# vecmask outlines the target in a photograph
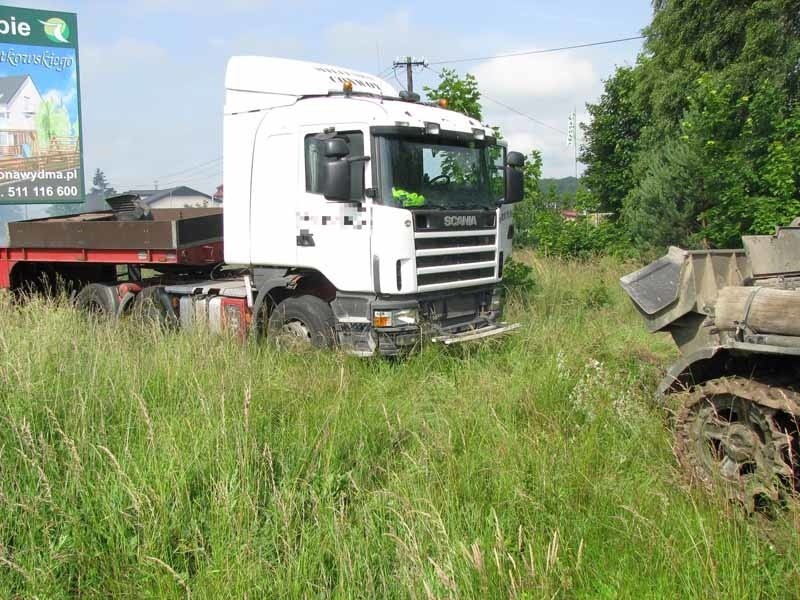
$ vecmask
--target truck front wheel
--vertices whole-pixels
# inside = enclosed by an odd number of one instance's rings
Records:
[[[270,316],[268,323],[268,336],[282,344],[285,341],[306,343],[318,348],[333,348],[335,340],[335,317],[329,305],[317,296],[304,295],[288,298],[279,303]]]

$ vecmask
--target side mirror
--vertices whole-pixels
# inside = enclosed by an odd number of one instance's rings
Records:
[[[345,159],[329,159],[324,162],[322,191],[324,196],[327,200],[346,202],[351,200],[351,170],[350,163]]]
[[[365,156],[350,157],[347,143],[341,138],[331,138],[324,142],[323,152],[325,156],[322,173],[322,193],[327,200],[342,202],[356,202],[363,197],[364,181],[364,165],[370,158]],[[356,190],[360,189],[361,193],[353,194],[353,180],[355,176]],[[352,165],[357,165],[361,169],[354,169]]]
[[[526,158],[521,152],[512,151],[508,153],[506,161],[508,166],[516,167],[517,168],[521,168],[524,166]]]
[[[333,159],[338,159],[343,158],[349,155],[349,149],[346,142],[341,138],[333,138],[325,140],[323,152],[326,158]]]
[[[524,175],[522,169],[525,162],[525,157],[522,153],[516,152],[509,152],[506,161],[506,187],[504,203],[509,204],[518,203],[524,199]]]

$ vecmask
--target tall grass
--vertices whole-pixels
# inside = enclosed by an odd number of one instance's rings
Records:
[[[572,598],[665,597],[784,598],[798,595],[797,528],[791,510],[772,522],[747,516],[721,499],[687,487],[677,471],[664,418],[651,399],[656,380],[675,354],[668,340],[648,336],[615,283],[625,267],[613,262],[565,263],[528,256],[537,276],[536,290],[512,301],[509,316],[524,323],[520,333],[507,341],[451,350],[430,347],[406,361],[360,360],[327,352],[280,353],[272,348],[199,333],[166,333],[131,324],[95,323],[62,304],[0,302],[0,598],[131,597],[189,597]]]

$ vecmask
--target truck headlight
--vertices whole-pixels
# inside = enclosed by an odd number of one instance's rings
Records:
[[[409,309],[391,310],[376,310],[373,314],[373,325],[378,328],[393,327],[397,327],[417,324],[419,320],[419,314],[418,309],[414,308]]]

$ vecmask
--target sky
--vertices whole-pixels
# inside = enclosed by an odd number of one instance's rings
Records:
[[[111,185],[119,190],[141,187],[187,185],[210,193],[221,180],[223,85],[226,59],[235,54],[256,54],[322,62],[375,73],[387,70],[396,57],[410,55],[435,62],[466,57],[487,56],[636,36],[652,17],[649,0],[618,0],[614,2],[509,0],[499,3],[475,2],[374,0],[368,3],[308,0],[128,0],[52,0],[40,2],[3,2],[7,5],[77,12],[78,24],[85,167],[89,185],[95,168],[103,169]],[[437,65],[475,74],[483,95],[484,121],[500,127],[511,149],[527,152],[535,148],[542,151],[544,176],[561,177],[574,173],[573,149],[567,146],[568,116],[576,108],[579,122],[588,120],[584,103],[598,100],[603,82],[617,65],[632,64],[641,48],[640,40],[619,44],[523,57]],[[415,88],[436,84],[438,77],[430,70],[415,73]],[[505,108],[497,101],[529,116],[524,116]]]

